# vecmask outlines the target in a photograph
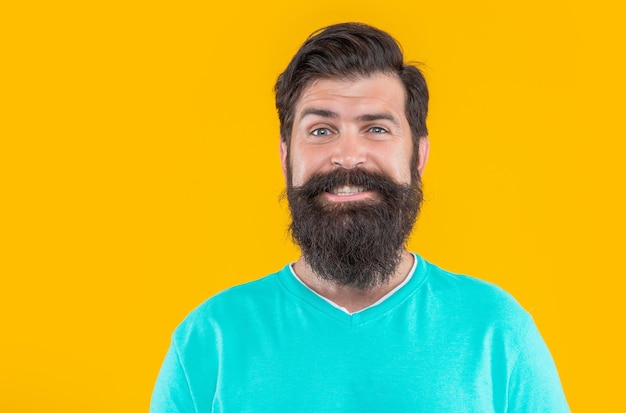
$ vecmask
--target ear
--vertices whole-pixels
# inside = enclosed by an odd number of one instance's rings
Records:
[[[418,161],[417,166],[420,178],[422,176],[428,159],[429,153],[429,140],[427,135],[420,137],[419,141],[418,156]]]
[[[279,149],[281,164],[283,175],[286,183],[287,179],[287,167],[288,163],[287,154],[288,156],[287,145],[286,143],[282,138],[278,141],[280,141]]]

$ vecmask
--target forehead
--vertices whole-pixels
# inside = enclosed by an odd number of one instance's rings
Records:
[[[331,110],[342,115],[361,115],[368,112],[377,112],[384,111],[392,113],[399,117],[404,118],[405,104],[405,90],[403,84],[396,75],[379,73],[370,76],[353,79],[320,79],[312,81],[304,90],[296,103],[295,112],[295,120],[301,119],[303,113],[311,108]]]

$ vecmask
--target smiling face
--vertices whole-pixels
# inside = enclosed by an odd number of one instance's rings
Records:
[[[398,184],[410,184],[416,167],[420,177],[428,154],[428,142],[426,137],[421,138],[417,165],[412,164],[413,142],[405,111],[405,92],[401,81],[394,75],[379,73],[371,76],[350,80],[319,79],[305,88],[295,107],[293,126],[289,151],[285,142],[281,143],[281,158],[283,170],[288,183],[296,187],[303,185],[314,175],[327,173],[339,168],[347,169],[360,168],[385,175]],[[324,194],[325,202],[334,203],[375,199],[376,193],[351,184],[333,188]]]
[[[420,176],[427,156],[428,146],[426,138],[420,139],[419,156],[415,155],[410,129],[405,115],[404,90],[400,81],[393,75],[379,74],[354,80],[317,80],[307,87],[296,105],[290,145],[281,143],[282,166],[287,182],[287,196],[292,217],[290,228],[293,240],[301,249],[305,260],[317,276],[341,285],[348,285],[364,289],[376,287],[388,281],[400,264],[405,245],[419,211],[422,199]]]

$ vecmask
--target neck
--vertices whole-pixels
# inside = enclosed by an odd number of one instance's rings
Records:
[[[332,281],[323,279],[316,275],[306,261],[305,257],[301,257],[293,266],[294,271],[298,276],[309,288],[338,305],[345,308],[351,313],[359,311],[370,306],[375,303],[399,285],[405,280],[413,266],[414,256],[405,250],[402,253],[401,261],[396,270],[390,277],[388,282],[366,289],[358,288],[353,286],[339,285]]]

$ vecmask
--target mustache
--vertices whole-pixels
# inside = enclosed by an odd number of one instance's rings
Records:
[[[349,169],[339,168],[327,173],[321,173],[313,175],[302,185],[298,187],[292,187],[291,190],[307,198],[314,198],[325,192],[330,192],[335,188],[343,186],[359,186],[364,188],[364,190],[376,191],[391,198],[395,198],[401,195],[403,190],[410,188],[410,184],[400,184],[384,174],[359,168]]]

